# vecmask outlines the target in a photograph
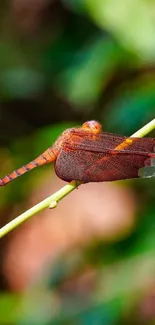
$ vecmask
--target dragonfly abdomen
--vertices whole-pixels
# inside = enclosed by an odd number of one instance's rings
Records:
[[[20,168],[16,170],[0,179],[0,186],[2,186],[6,185],[13,180],[31,170],[35,168],[46,164],[55,160],[56,159],[56,155],[52,149],[47,149],[46,151],[34,160]]]
[[[4,176],[4,177],[0,179],[0,186],[3,186],[7,184],[18,177],[33,169],[34,168],[38,167],[38,165],[35,161],[31,161],[33,162],[29,163],[22,167],[18,169],[13,171],[13,172],[9,174]]]

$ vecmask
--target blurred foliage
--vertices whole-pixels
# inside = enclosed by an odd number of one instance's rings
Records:
[[[80,124],[86,120],[97,119],[102,123],[105,130],[130,135],[154,117],[155,105],[155,2],[146,0],[60,0],[43,1],[13,0],[0,3],[0,147],[1,164],[0,171],[2,175],[31,160],[51,145],[63,130],[73,125]],[[79,324],[99,325],[128,324],[155,324],[155,303],[153,299],[155,295],[155,205],[155,180],[142,180],[129,182],[121,185],[131,187],[136,194],[140,203],[137,209],[136,224],[132,232],[122,239],[109,243],[95,240],[78,250],[66,253],[45,269],[42,276],[23,293],[10,292],[9,285],[5,285],[5,273],[1,278],[0,306],[0,324]],[[29,191],[38,185],[44,171],[38,170],[1,190],[0,210],[1,209],[0,221],[2,225],[10,218],[12,209],[18,204],[24,204],[29,195]],[[4,253],[10,238],[0,245],[0,253],[3,257],[1,267],[5,258]]]

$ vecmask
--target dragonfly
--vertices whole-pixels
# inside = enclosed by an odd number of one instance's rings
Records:
[[[152,160],[155,159],[155,138],[143,138],[131,137],[131,138],[108,132],[102,132],[102,127],[100,123],[96,121],[87,121],[80,127],[76,127],[65,130],[51,147],[50,147],[38,157],[24,166],[16,170],[0,179],[0,186],[3,186],[20,176],[35,168],[49,163],[54,162],[55,171],[58,177],[63,180],[69,182],[73,180],[83,183],[95,182],[112,181],[131,179],[140,177],[139,173],[139,169],[148,166],[152,166]]]

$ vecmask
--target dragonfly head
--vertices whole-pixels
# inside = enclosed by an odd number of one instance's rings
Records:
[[[82,128],[83,128],[89,131],[94,133],[95,134],[101,133],[102,129],[102,127],[100,123],[98,121],[92,120],[93,121],[88,121],[84,123],[83,122]]]

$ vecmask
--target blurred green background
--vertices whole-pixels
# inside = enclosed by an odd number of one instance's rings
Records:
[[[80,125],[87,120],[95,119],[101,122],[104,130],[129,136],[155,117],[155,0],[11,0],[1,2],[0,9],[0,172],[2,176],[30,161],[52,144],[63,130],[71,126]],[[60,202],[56,210],[45,210],[5,237],[0,243],[0,324],[53,324],[80,325],[155,324],[155,178],[111,183],[93,184],[82,186]],[[64,185],[55,175],[51,166],[46,166],[27,174],[1,189],[0,202],[0,222],[1,226]],[[155,136],[155,131],[147,136]]]

